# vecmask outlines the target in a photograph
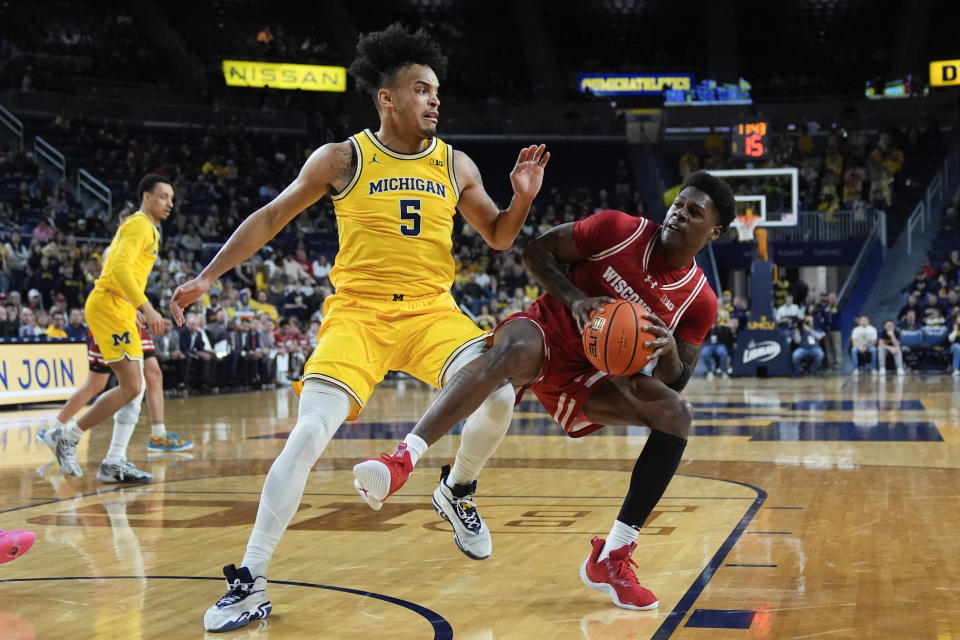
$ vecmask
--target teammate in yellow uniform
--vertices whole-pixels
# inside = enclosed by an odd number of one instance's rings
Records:
[[[460,312],[449,292],[454,274],[451,233],[457,209],[493,249],[510,248],[542,183],[544,167],[549,158],[542,146],[523,149],[510,176],[515,195],[508,209],[501,211],[485,192],[477,168],[470,158],[436,138],[440,102],[437,89],[447,61],[429,34],[395,26],[361,37],[357,57],[350,69],[360,88],[372,94],[380,117],[379,131],[363,131],[344,142],[324,145],[310,156],[297,179],[274,200],[247,218],[198,277],[178,288],[170,305],[178,324],[183,322],[183,309],[199,299],[216,279],[262,247],[300,212],[328,193],[334,198],[340,236],[340,250],[330,277],[338,292],[326,300],[316,349],[306,365],[300,395],[298,422],[265,479],[257,518],[240,568],[225,566],[229,591],[204,614],[205,629],[213,631],[231,630],[268,615],[272,608],[266,594],[266,570],[273,552],[299,504],[311,468],[342,421],[358,416],[374,387],[389,369],[404,370],[437,387],[483,351],[485,334]],[[508,392],[493,395],[467,422],[454,471],[449,475],[465,487],[500,442],[512,416],[513,394]],[[408,463],[427,448],[422,440],[400,456]],[[489,542],[489,531],[477,530],[478,537]]]
[[[145,383],[143,379],[143,351],[137,324],[137,309],[141,312],[150,331],[156,335],[163,331],[162,315],[151,306],[144,293],[148,276],[157,258],[160,242],[159,223],[168,218],[173,205],[174,191],[168,179],[156,174],[149,174],[140,181],[138,192],[141,196],[141,210],[130,216],[121,224],[109,246],[101,274],[86,301],[85,314],[89,329],[100,350],[103,359],[117,377],[118,386],[103,394],[79,419],[73,419],[65,426],[47,430],[42,438],[55,454],[63,472],[82,477],[82,470],[76,458],[76,447],[83,433],[112,415],[114,419],[114,431],[110,447],[96,477],[104,482],[150,482],[153,475],[139,470],[125,458],[126,448],[138,420]]]

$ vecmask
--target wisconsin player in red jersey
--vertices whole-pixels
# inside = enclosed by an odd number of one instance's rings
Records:
[[[736,214],[733,193],[724,181],[703,171],[690,174],[662,225],[618,211],[602,211],[582,221],[558,226],[532,242],[524,251],[524,260],[546,292],[522,313],[514,314],[496,327],[493,348],[458,372],[412,431],[431,445],[474,410],[491,391],[512,383],[519,399],[527,388],[533,391],[544,407],[571,437],[580,437],[606,425],[646,425],[652,431],[639,456],[619,514],[607,538],[593,537],[591,552],[581,568],[581,578],[590,587],[609,594],[617,606],[632,609],[652,609],[658,605],[657,597],[638,583],[631,557],[640,530],[676,472],[689,432],[694,410],[680,395],[698,361],[701,344],[716,317],[717,299],[693,257],[705,246],[725,232]],[[622,378],[594,369],[582,350],[580,335],[592,312],[616,297],[637,302],[648,310],[646,330],[656,335],[652,359],[645,372]],[[394,455],[368,460],[360,465],[382,464],[390,467],[392,493],[405,483],[409,471]]]

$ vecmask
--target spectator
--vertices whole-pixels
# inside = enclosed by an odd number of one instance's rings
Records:
[[[919,305],[919,296],[915,294],[910,294],[905,305],[899,310],[897,316],[899,321],[902,323],[908,311],[912,311],[917,315],[919,315],[922,309]]]
[[[960,314],[953,316],[952,328],[948,336],[948,340],[950,344],[950,353],[952,357],[952,376],[956,378],[960,377]]]
[[[861,367],[861,357],[866,357],[868,369],[872,368],[877,374],[876,364],[877,346],[877,330],[870,324],[868,315],[857,316],[856,324],[851,335],[851,357],[853,365],[853,375],[859,375]]]
[[[184,355],[180,348],[180,335],[174,331],[172,320],[164,317],[164,332],[158,336],[153,336],[156,357],[162,369],[165,386],[180,390],[185,389],[185,383],[182,377]]]
[[[15,232],[10,235],[8,240],[4,245],[5,268],[7,272],[8,284],[10,290],[18,290],[24,285],[26,277],[26,272],[29,256],[29,250],[22,242],[21,235]]]
[[[839,309],[837,305],[837,295],[834,291],[827,294],[826,299],[820,302],[815,311],[815,327],[824,334],[823,343],[827,369],[836,371],[842,368],[842,338],[840,322],[841,318]]]
[[[327,256],[321,253],[313,263],[313,278],[319,281],[330,277],[330,270],[334,267],[327,260]]]
[[[14,338],[18,337],[18,326],[16,321],[9,316],[8,307],[5,305],[0,305],[0,338]]]
[[[295,317],[302,320],[308,318],[308,308],[304,301],[304,296],[301,290],[292,281],[287,285],[283,308],[284,316]],[[294,260],[292,264],[298,264]]]
[[[215,359],[215,353],[208,334],[200,325],[200,320],[194,313],[186,320],[187,330],[182,332],[180,338],[180,349],[186,357],[182,361],[181,378],[188,387],[206,392],[214,387],[213,378]]]
[[[28,291],[28,301],[26,306],[35,311],[44,309],[44,306],[42,300],[42,296],[39,290],[35,288],[33,288]]]
[[[276,320],[280,317],[278,311],[275,305],[269,303],[267,291],[259,291],[256,295],[256,300],[251,303],[251,307],[258,313],[267,313],[272,320]]]
[[[24,306],[20,310],[18,337],[21,339],[34,339],[45,335],[44,330],[36,326],[35,316],[33,310],[29,307]]]
[[[67,332],[67,337],[75,342],[86,342],[87,338],[87,329],[83,322],[83,310],[78,307],[70,308],[70,318],[63,330]]]
[[[775,310],[775,318],[776,322],[781,329],[787,331],[792,330],[801,316],[801,310],[798,305],[794,304],[793,300],[793,296],[789,294],[785,294],[784,299],[784,303]]]
[[[46,329],[46,335],[48,339],[66,340],[70,337],[65,330],[66,318],[62,312],[58,311],[52,314],[51,317],[52,322]]]
[[[217,310],[213,320],[207,324],[205,328],[211,340],[215,345],[221,341],[227,340],[227,316],[226,311],[221,308]]]
[[[481,306],[480,312],[474,319],[475,323],[482,329],[492,332],[496,326],[497,322],[493,315],[490,313],[489,306],[485,304]]]
[[[722,309],[718,309],[715,325],[711,328],[704,340],[701,350],[701,358],[708,369],[707,377],[712,378],[715,374],[719,374],[724,378],[728,378],[729,358],[729,346],[733,341],[733,331],[724,323],[725,315]]]
[[[884,324],[879,336],[879,353],[878,369],[881,376],[886,375],[887,354],[892,354],[897,368],[897,374],[901,376],[905,374],[905,370],[903,364],[903,358],[900,341],[900,331],[896,326],[893,320],[887,320]]]
[[[817,373],[824,359],[824,353],[819,344],[824,335],[822,331],[815,328],[813,316],[804,316],[802,323],[794,332],[794,341],[798,346],[792,351],[792,358],[795,376],[801,374],[804,362],[809,362],[809,373],[812,375]]]

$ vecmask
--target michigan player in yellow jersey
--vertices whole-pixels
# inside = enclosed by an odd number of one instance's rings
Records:
[[[140,181],[138,191],[141,196],[141,209],[126,219],[119,227],[108,249],[101,273],[85,304],[86,321],[103,359],[117,377],[118,385],[104,394],[78,419],[72,419],[64,426],[47,430],[41,438],[52,449],[64,473],[80,476],[84,473],[76,458],[76,447],[83,433],[113,415],[114,429],[110,447],[97,473],[97,479],[109,483],[150,482],[153,475],[139,470],[125,458],[126,449],[138,419],[145,385],[143,378],[143,351],[137,323],[137,310],[143,315],[148,328],[155,335],[163,332],[163,318],[144,295],[146,283],[157,257],[160,244],[159,223],[168,218],[173,207],[174,191],[168,178],[155,174],[149,174]]]
[[[509,177],[515,194],[507,210],[500,210],[485,191],[477,167],[468,156],[436,138],[440,101],[437,90],[447,61],[428,33],[395,26],[361,37],[351,71],[360,89],[371,93],[380,117],[380,130],[360,132],[344,142],[324,145],[310,156],[296,179],[278,197],[246,219],[202,273],[176,290],[170,305],[177,323],[183,323],[183,310],[202,296],[217,279],[263,246],[300,212],[328,193],[334,200],[341,245],[330,276],[337,293],[326,300],[316,349],[304,368],[297,423],[263,483],[260,506],[241,566],[224,566],[228,592],[204,614],[204,627],[211,631],[230,631],[271,613],[265,573],[277,544],[298,507],[310,469],[343,421],[357,417],[376,385],[389,369],[403,370],[434,386],[441,386],[484,350],[486,334],[461,313],[449,292],[454,274],[451,233],[457,209],[493,249],[511,247],[541,186],[548,155],[542,145],[523,149]],[[454,468],[448,475],[466,507],[474,477],[504,436],[512,416],[513,394],[509,387],[493,395],[467,422]],[[489,556],[489,532],[483,525],[472,532],[471,555],[480,558]],[[406,443],[401,458],[409,462],[427,450],[424,441]]]

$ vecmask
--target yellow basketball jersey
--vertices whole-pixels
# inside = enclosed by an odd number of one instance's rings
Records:
[[[126,219],[119,227],[106,253],[101,275],[95,282],[95,287],[123,297],[136,308],[147,300],[144,292],[148,277],[157,258],[160,241],[160,231],[153,224],[145,213],[139,211]]]
[[[403,154],[387,149],[369,129],[350,137],[357,157],[357,170],[348,186],[333,199],[338,222],[340,248],[329,277],[337,292],[376,296],[396,294],[412,297],[444,293],[450,290],[455,272],[451,253],[453,221],[459,196],[453,169],[453,147],[434,137],[423,151],[413,154]]]

